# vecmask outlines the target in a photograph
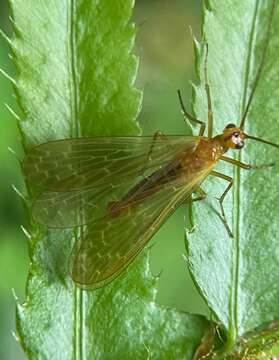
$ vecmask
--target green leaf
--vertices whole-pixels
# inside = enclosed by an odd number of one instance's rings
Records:
[[[186,234],[190,270],[203,296],[217,319],[224,327],[227,337],[227,342],[224,347],[231,348],[236,339],[249,331],[271,321],[279,315],[278,299],[279,295],[278,275],[279,271],[278,222],[279,201],[278,194],[279,171],[277,166],[271,169],[247,171],[232,166],[218,165],[216,169],[234,178],[234,188],[225,199],[225,210],[228,221],[233,231],[234,238],[229,237],[221,218],[219,204],[215,197],[220,197],[228,183],[218,178],[210,177],[203,186],[209,194],[206,200],[193,206],[191,219],[194,231]],[[213,105],[215,135],[220,133],[228,123],[240,124],[240,119],[251,91],[261,58],[267,30],[268,19],[273,1],[211,0],[205,10],[203,29],[205,41],[209,44],[208,69]],[[278,143],[278,106],[279,90],[278,86],[279,60],[279,7],[276,6],[272,27],[272,32],[265,66],[249,112],[245,132]],[[269,164],[278,160],[278,149],[247,139],[245,148],[240,152],[236,150],[228,154],[247,163],[256,164]],[[207,102],[203,84],[204,48],[197,43],[196,51],[198,56],[197,66],[202,85],[194,90],[194,105],[196,116],[206,122],[207,116]]]
[[[20,75],[15,88],[23,115],[19,125],[25,150],[51,139],[84,136],[118,134],[139,134],[139,129],[135,119],[141,106],[141,94],[133,85],[136,75],[138,60],[132,53],[135,35],[135,27],[130,21],[134,0],[113,1],[85,0],[60,1],[10,0],[15,35],[11,45],[16,66]],[[83,291],[76,287],[69,276],[69,259],[76,236],[72,231],[48,230],[33,223],[26,233],[29,239],[31,262],[27,286],[27,296],[26,303],[17,307],[17,328],[23,348],[30,359],[159,359],[190,359],[207,325],[205,318],[159,307],[155,303],[157,279],[151,275],[146,251],[117,279],[111,284],[94,292]]]

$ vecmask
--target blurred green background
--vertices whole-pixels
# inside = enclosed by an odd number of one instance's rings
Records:
[[[136,52],[140,57],[140,65],[137,85],[144,90],[143,110],[138,118],[145,134],[152,134],[158,129],[167,134],[184,134],[187,130],[180,111],[176,93],[177,89],[182,89],[186,104],[190,106],[191,91],[189,80],[196,81],[194,74],[194,55],[189,25],[195,34],[200,38],[201,16],[201,0],[136,0],[134,20],[138,27]],[[12,184],[20,189],[24,187],[17,158],[8,150],[9,146],[21,158],[20,138],[15,119],[4,106],[5,102],[15,110],[16,104],[12,92],[12,87],[8,80],[1,75],[0,82],[0,232],[0,360],[17,360],[25,358],[13,335],[15,328],[15,294],[22,303],[25,299],[25,285],[29,262],[26,238],[19,227],[26,222],[22,205],[19,197],[12,188]],[[189,276],[183,256],[184,251],[184,215],[187,208],[181,208],[163,227],[153,240],[151,259],[152,271],[156,274],[161,273],[157,301],[161,304],[196,313],[207,313],[207,308],[198,294]],[[9,74],[15,75],[8,53],[8,48],[4,40],[0,37],[0,67]],[[0,27],[10,35],[9,17],[7,0],[0,0]]]

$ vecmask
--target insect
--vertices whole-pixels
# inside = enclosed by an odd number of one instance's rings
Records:
[[[62,228],[81,227],[81,237],[73,253],[71,273],[72,278],[79,286],[92,289],[104,286],[119,275],[123,270],[140,252],[169,216],[182,204],[187,201],[197,201],[205,198],[206,194],[201,187],[202,182],[210,175],[217,177],[226,181],[229,185],[219,199],[220,209],[224,224],[230,236],[233,236],[227,221],[223,205],[224,199],[233,185],[233,178],[213,170],[218,161],[223,161],[247,170],[258,167],[224,156],[229,149],[242,149],[247,138],[279,148],[279,145],[245,133],[244,129],[247,116],[265,61],[275,4],[273,0],[262,57],[252,90],[239,125],[228,124],[222,133],[213,137],[213,117],[210,88],[207,71],[208,45],[206,47],[204,70],[208,110],[207,136],[205,136],[206,124],[186,111],[180,91],[178,93],[183,117],[200,126],[199,136],[167,136],[157,133],[153,136],[101,137],[66,139],[51,141],[33,148],[26,156],[23,162],[23,169],[27,182],[38,188],[39,194],[33,204],[33,214],[35,219],[51,228]]]

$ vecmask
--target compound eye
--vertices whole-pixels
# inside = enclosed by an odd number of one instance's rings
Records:
[[[226,127],[225,129],[235,128],[237,126],[235,124],[231,123],[229,123]]]
[[[243,148],[244,144],[244,142],[243,142],[239,132],[234,132],[231,137],[232,141],[235,145],[236,150],[237,149],[239,149]]]
[[[234,144],[236,144],[236,145],[241,141],[239,137],[239,133],[237,132],[233,132],[231,136],[231,138]]]

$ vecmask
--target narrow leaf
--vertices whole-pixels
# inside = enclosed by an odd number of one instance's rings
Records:
[[[247,171],[232,166],[218,165],[218,170],[234,178],[234,188],[224,201],[228,221],[235,237],[229,237],[222,220],[218,200],[228,183],[217,178],[211,178],[203,185],[209,196],[206,200],[193,206],[191,222],[194,227],[193,233],[187,233],[187,244],[190,268],[201,292],[213,312],[226,330],[227,340],[225,347],[230,348],[238,337],[279,317],[278,299],[279,295],[278,275],[279,271],[278,213],[279,207],[278,188],[279,170],[277,166],[268,169]],[[272,1],[243,0],[212,0],[205,11],[203,28],[204,38],[209,47],[208,69],[210,86],[213,100],[214,128],[216,134],[220,133],[228,123],[240,124],[241,117],[252,89],[263,51]],[[265,66],[249,112],[245,132],[278,143],[278,133],[279,129],[278,114],[279,33],[279,7],[276,6],[272,27],[271,37]],[[278,149],[248,140],[242,152],[232,151],[227,155],[251,164],[269,164],[278,161]],[[204,88],[204,48],[198,44],[196,49],[198,57],[198,72],[201,79],[201,85],[195,89],[195,100],[194,105],[197,118],[207,121],[207,103]]]
[[[15,63],[20,75],[15,88],[24,119],[19,121],[24,147],[29,151],[34,145],[55,139],[82,136],[139,134],[139,129],[135,120],[141,106],[141,94],[133,85],[136,74],[138,60],[132,53],[136,29],[130,21],[134,0],[109,1],[85,0],[60,1],[10,0],[15,36],[12,41]],[[69,275],[69,264],[72,248],[78,237],[76,231],[48,230],[33,223],[27,231],[31,236],[29,241],[31,262],[27,286],[27,296],[26,303],[17,307],[17,328],[23,348],[30,359],[171,359],[190,359],[207,325],[202,317],[184,314],[174,310],[161,308],[155,304],[156,280],[149,272],[147,251],[115,281],[103,289],[92,292],[83,291],[75,286]],[[33,189],[28,187],[28,192],[32,193]]]

